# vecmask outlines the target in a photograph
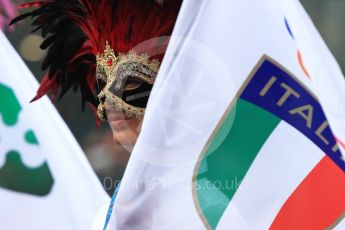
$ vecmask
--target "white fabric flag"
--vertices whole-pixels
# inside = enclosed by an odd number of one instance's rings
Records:
[[[38,87],[38,83],[0,30],[0,168],[0,228],[13,230],[32,229],[81,230],[90,229],[93,219],[97,212],[109,199],[89,164],[84,154],[55,108],[46,97],[32,104],[28,103],[34,95]]]
[[[149,101],[140,135],[128,164],[114,207],[108,229],[301,229],[344,229],[345,201],[345,163],[341,153],[344,149],[345,131],[345,83],[341,71],[300,4],[297,0],[211,0],[189,0],[183,2],[170,44]]]

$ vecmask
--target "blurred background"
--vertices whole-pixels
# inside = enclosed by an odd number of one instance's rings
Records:
[[[56,107],[71,130],[77,140],[83,149],[92,166],[97,174],[105,189],[110,194],[113,192],[114,186],[113,182],[121,179],[129,157],[129,155],[121,146],[114,144],[110,130],[105,123],[97,128],[94,115],[88,108],[82,113],[81,108],[80,98],[77,93],[69,92],[65,97],[56,103]],[[344,72],[345,68],[345,27],[343,23],[345,20],[345,0],[300,0],[304,6]],[[10,31],[6,31],[6,35],[25,61],[38,80],[41,80],[43,73],[41,70],[41,62],[46,54],[38,48],[42,40],[39,34],[29,34],[32,28],[27,21],[17,26],[16,30]]]

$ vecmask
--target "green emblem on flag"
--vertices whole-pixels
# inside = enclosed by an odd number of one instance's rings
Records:
[[[23,162],[21,154],[26,150],[24,149],[16,149],[16,146],[13,146],[13,149],[5,152],[5,150],[1,150],[0,154],[5,156],[5,163],[0,169],[0,187],[14,191],[33,195],[42,196],[49,194],[53,185],[54,181],[47,162],[45,162],[39,166],[34,168],[26,166]],[[15,128],[18,122],[20,113],[22,108],[15,94],[12,89],[0,83],[0,112],[3,124],[8,127]],[[22,138],[28,146],[35,146],[39,147],[39,143],[33,130],[28,130],[23,133],[18,133],[18,135],[11,138]],[[5,133],[0,133],[0,145],[2,140],[1,136],[8,135]]]

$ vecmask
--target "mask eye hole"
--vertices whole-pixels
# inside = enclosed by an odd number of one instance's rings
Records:
[[[144,83],[143,80],[139,79],[135,77],[130,76],[127,80],[125,86],[124,90],[126,91],[129,90],[133,90],[138,88]]]
[[[106,74],[103,68],[104,67],[98,66],[97,65],[96,76],[97,90],[99,94],[106,85],[107,81],[107,79]]]
[[[97,89],[99,94],[106,85],[106,82],[101,79],[97,79]]]

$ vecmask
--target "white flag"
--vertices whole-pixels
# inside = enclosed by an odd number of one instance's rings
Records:
[[[90,229],[93,219],[100,207],[104,205],[109,199],[73,136],[49,100],[45,97],[38,102],[30,104],[29,102],[38,88],[38,84],[19,56],[0,30],[0,163],[0,228],[14,230],[31,229],[44,230]]]
[[[300,4],[297,0],[211,0],[190,0],[183,2],[170,44],[149,101],[141,133],[132,154],[116,199],[108,229],[306,229],[344,229],[345,201],[345,163],[341,153],[344,149],[345,131],[345,82],[338,66]]]

